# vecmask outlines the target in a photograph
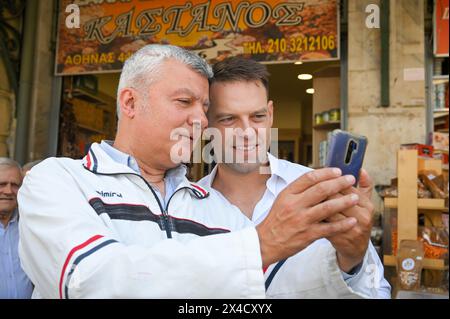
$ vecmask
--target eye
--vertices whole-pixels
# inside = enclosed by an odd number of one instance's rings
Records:
[[[257,114],[253,116],[255,117],[254,118],[257,120],[264,120],[266,118],[266,114]]]
[[[221,118],[219,121],[220,123],[225,124],[229,124],[233,121],[233,117],[223,117],[225,118]]]
[[[177,103],[178,102],[185,105],[189,105],[191,102],[191,100],[190,99],[180,98],[182,99],[177,99]]]

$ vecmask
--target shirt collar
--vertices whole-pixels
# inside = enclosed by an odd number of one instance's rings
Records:
[[[212,187],[212,184],[214,180],[217,173],[218,168],[218,164],[216,164],[208,175],[204,177],[204,182],[207,186]]]
[[[19,217],[19,214],[17,209],[15,209],[13,213],[12,217],[10,221],[10,223],[17,222]]]
[[[100,145],[100,148],[112,159],[117,163],[124,165],[130,168],[134,171],[139,174],[140,170],[134,157],[119,150],[113,146],[113,141],[111,141],[103,140]]]
[[[284,169],[281,161],[270,153],[268,153],[269,164],[270,166],[272,176],[276,176],[282,179],[284,182],[288,183],[288,175],[287,177],[288,170]]]
[[[287,171],[282,169],[282,164],[279,159],[268,152],[269,166],[270,166],[271,176],[268,181],[268,185],[270,184],[269,180],[273,180],[278,177],[282,179],[285,183],[288,183]],[[206,176],[204,181],[207,185],[211,187],[214,180],[216,176],[218,168],[218,165],[215,165],[210,174]]]
[[[19,217],[18,211],[16,208],[13,212],[13,213],[6,227],[7,227],[12,224],[17,222]],[[0,223],[0,227],[4,228],[5,227],[1,224]]]
[[[100,143],[100,148],[112,159],[117,163],[124,165],[132,169],[137,173],[140,174],[140,170],[138,164],[134,157],[130,155],[119,150],[113,146],[114,141],[104,140]],[[187,173],[187,167],[184,165],[180,165],[176,167],[167,171],[165,177],[170,179],[174,181],[177,186]]]
[[[94,142],[83,160],[83,166],[94,173],[106,174],[129,173],[136,173],[140,176],[140,171],[135,159],[130,155],[120,151],[112,146],[113,142],[104,140],[99,144]],[[187,167],[183,164],[178,166],[167,171],[165,177],[171,188],[175,190],[182,187],[188,187],[196,197],[202,199],[209,196],[209,192],[197,184],[189,182],[186,177]]]
[[[270,178],[269,178],[266,183],[267,188],[275,197],[278,192],[280,185],[284,186],[288,184],[288,170],[283,168],[283,163],[276,157],[269,153],[268,154],[269,164],[270,166],[271,174]]]

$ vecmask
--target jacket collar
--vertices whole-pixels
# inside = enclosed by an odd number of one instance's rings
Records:
[[[95,174],[105,175],[128,174],[140,175],[126,165],[115,161],[102,149],[98,143],[92,143],[92,144],[88,152],[82,161],[83,167]],[[183,175],[177,189],[184,188],[188,188],[195,197],[201,199],[208,197],[209,193],[206,189],[196,183],[189,182],[185,176],[186,170],[185,166],[183,165],[168,171],[167,174],[179,174]]]

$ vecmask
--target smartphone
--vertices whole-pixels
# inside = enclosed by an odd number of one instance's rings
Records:
[[[326,162],[326,167],[336,167],[341,169],[343,175],[353,175],[356,180],[355,187],[358,184],[360,171],[362,167],[364,157],[368,141],[365,136],[355,134],[345,131],[337,129],[332,132],[328,141],[328,150]]]

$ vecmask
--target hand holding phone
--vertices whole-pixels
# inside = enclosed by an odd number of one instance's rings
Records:
[[[362,167],[364,157],[368,141],[365,136],[355,134],[345,131],[337,129],[332,132],[329,141],[328,151],[326,163],[326,167],[336,167],[341,169],[343,175],[353,175],[356,181],[355,186],[357,186],[359,179],[359,174]]]

